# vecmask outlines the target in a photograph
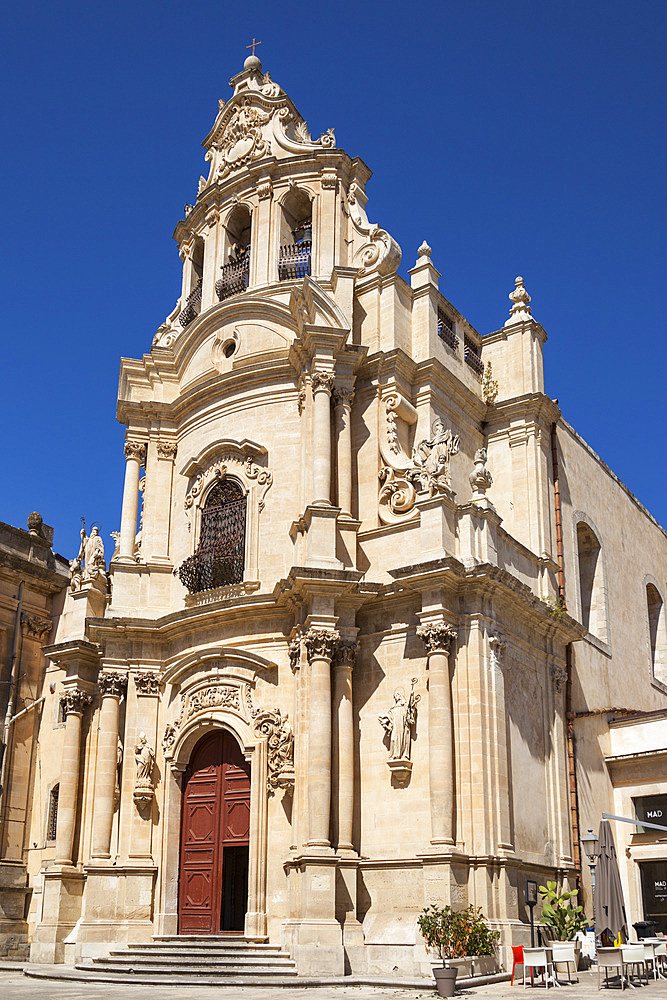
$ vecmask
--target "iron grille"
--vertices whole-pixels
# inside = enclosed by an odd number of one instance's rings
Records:
[[[453,322],[448,315],[439,309],[437,324],[438,334],[452,350],[456,351],[460,341],[456,335]]]
[[[303,240],[299,243],[286,245],[280,247],[278,267],[278,276],[280,281],[302,278],[311,274],[311,257],[312,241]]]
[[[216,283],[215,288],[219,301],[223,301],[232,296],[243,292],[248,288],[249,279],[250,247],[240,260],[229,263],[221,267],[221,276]]]
[[[178,571],[179,577],[190,593],[196,593],[243,581],[245,548],[246,499],[237,485],[229,480],[215,485],[210,492],[202,514],[200,539],[196,552],[182,563]]]
[[[47,840],[52,841],[56,839],[58,806],[59,796],[59,784],[56,784],[52,789],[49,796],[49,809],[47,827]]]
[[[179,315],[179,322],[183,328],[190,324],[199,314],[201,310],[202,290],[202,279],[200,279],[186,300],[186,305]]]
[[[482,376],[484,369],[484,364],[479,356],[479,347],[465,335],[464,344],[464,360],[478,377]]]

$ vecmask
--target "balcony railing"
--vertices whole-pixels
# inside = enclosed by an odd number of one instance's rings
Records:
[[[222,301],[234,295],[242,293],[248,288],[249,280],[250,248],[248,247],[246,252],[242,258],[221,267],[221,276],[215,284],[215,288],[218,299]]]
[[[246,497],[236,501],[208,508],[203,511],[200,542],[194,554],[183,561],[178,569],[180,579],[190,593],[196,593],[243,581],[244,571]]]
[[[464,360],[477,376],[481,377],[484,371],[484,364],[478,353],[479,348],[466,336],[464,340]]]
[[[455,332],[453,324],[449,317],[438,309],[438,319],[437,328],[439,337],[454,351],[458,349],[459,340]]]
[[[312,241],[305,240],[299,243],[281,246],[279,255],[278,270],[278,276],[280,281],[302,278],[311,274],[311,257]]]
[[[202,279],[200,279],[188,297],[184,308],[181,312],[178,317],[180,325],[184,328],[190,324],[199,314],[201,310],[202,290]]]

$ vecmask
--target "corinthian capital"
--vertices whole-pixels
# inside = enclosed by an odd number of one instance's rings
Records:
[[[456,630],[451,626],[443,622],[436,622],[417,627],[416,633],[422,640],[425,646],[427,655],[432,653],[439,652],[449,653],[451,643],[456,639],[457,635]]]
[[[355,640],[340,640],[336,647],[335,656],[335,661],[337,666],[349,667],[353,667],[359,647],[359,643]]]
[[[99,674],[98,679],[98,685],[102,695],[106,695],[120,698],[124,696],[127,685],[127,678],[125,674],[112,671],[104,671]]]
[[[127,441],[124,447],[124,452],[126,459],[137,459],[143,462],[145,458],[145,445],[139,442]]]
[[[313,391],[324,390],[331,395],[334,383],[334,374],[331,372],[319,371],[311,372],[311,382]]]
[[[314,658],[318,657],[332,660],[340,640],[340,634],[335,630],[316,628],[311,628],[305,633],[304,638],[309,662]]]
[[[85,709],[92,699],[90,695],[78,689],[74,689],[66,692],[61,699],[64,715],[75,714],[82,715]]]
[[[355,393],[353,388],[345,387],[336,387],[333,392],[333,399],[336,406],[341,405],[347,408],[351,408]]]
[[[139,694],[146,695],[155,695],[159,694],[160,686],[160,680],[158,671],[144,671],[133,674],[136,689]]]
[[[157,449],[158,457],[166,459],[175,459],[177,451],[177,446],[176,442],[165,440],[158,440],[157,445]]]

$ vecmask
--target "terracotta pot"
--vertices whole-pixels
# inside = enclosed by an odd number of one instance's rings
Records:
[[[438,995],[442,997],[453,997],[455,992],[457,974],[458,970],[455,968],[441,968],[437,967],[432,970],[436,981],[436,987]]]

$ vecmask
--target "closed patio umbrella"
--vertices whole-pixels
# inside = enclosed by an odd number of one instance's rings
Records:
[[[622,932],[626,941],[628,937],[627,923],[618,864],[612,830],[608,820],[602,820],[599,829],[599,855],[596,875],[595,898],[595,931],[598,936],[605,933],[613,940]]]

